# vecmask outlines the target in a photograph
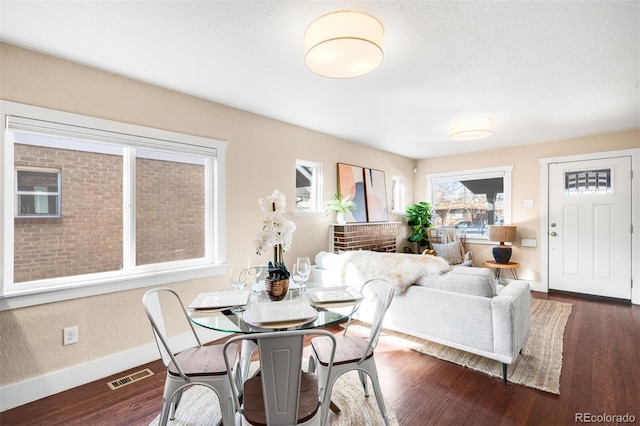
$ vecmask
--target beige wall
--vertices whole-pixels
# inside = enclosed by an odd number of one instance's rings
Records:
[[[389,195],[391,175],[404,176],[408,202],[412,202],[414,161],[308,130],[139,82],[6,44],[0,42],[0,99],[194,135],[228,141],[226,178],[227,188],[227,261],[239,268],[251,258],[253,263],[265,263],[269,257],[255,255],[253,242],[260,229],[260,213],[257,200],[278,189],[286,195],[290,213],[295,193],[295,159],[322,162],[324,173],[323,199],[329,200],[336,191],[336,162],[345,162],[385,171]],[[140,302],[144,289],[116,293],[0,312],[0,360],[0,386],[18,382],[141,346],[152,342],[152,335]],[[289,216],[298,224],[292,249],[284,255],[288,263],[300,255],[314,256],[317,252],[328,248],[328,226],[335,218],[320,216]],[[217,277],[173,284],[187,304],[200,292],[224,286],[223,280]],[[80,343],[62,347],[62,328],[78,324]]]
[[[422,160],[417,163],[420,172],[413,176],[414,161],[277,121],[9,45],[0,42],[0,99],[227,141],[227,256],[229,263],[238,267],[245,264],[250,256],[253,263],[266,262],[268,258],[254,255],[253,241],[259,231],[260,215],[257,200],[279,188],[291,202],[295,192],[295,159],[321,162],[324,168],[324,199],[329,200],[336,191],[336,162],[344,162],[385,171],[389,195],[390,176],[397,175],[405,178],[408,204],[425,198],[425,173],[513,164],[514,203],[513,220],[519,227],[519,238],[540,238],[538,205],[540,200],[539,158],[578,153],[639,147],[638,131],[619,133],[489,152]],[[0,360],[0,387],[152,343],[151,332],[140,303],[144,289],[110,294],[0,312]],[[292,249],[284,255],[288,262],[300,255],[312,256],[328,247],[328,225],[334,218],[319,216],[292,216],[298,226]],[[218,277],[173,284],[187,303],[199,292],[225,286]],[[517,248],[513,257],[524,264],[520,274],[526,279],[539,280],[539,256],[536,249]],[[62,328],[78,324],[80,343],[62,347]],[[474,247],[478,259],[490,258],[489,246]],[[537,208],[527,209],[522,207],[525,198],[534,198]],[[406,226],[400,226],[399,250],[405,245]],[[391,216],[392,221],[401,221],[403,216]]]
[[[417,162],[418,171],[415,181],[415,200],[422,200],[426,198],[426,174],[433,173],[513,165],[512,178],[512,223],[517,225],[517,240],[513,248],[512,261],[520,262],[521,266],[518,270],[518,278],[541,282],[540,245],[541,232],[540,227],[541,203],[540,172],[540,159],[607,151],[640,148],[640,131],[636,129],[628,131],[515,147],[511,148],[444,157],[424,159]],[[491,245],[469,244],[469,248],[474,252],[474,264],[481,267],[483,260],[492,260]],[[536,239],[539,243],[537,248],[521,247],[520,242],[522,238]],[[523,207],[526,199],[534,199],[534,208]]]

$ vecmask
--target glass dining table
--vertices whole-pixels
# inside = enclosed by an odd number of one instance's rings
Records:
[[[241,333],[245,334],[267,332],[318,328],[341,322],[351,317],[358,308],[362,295],[347,287],[328,288],[315,286],[310,283],[304,293],[297,289],[290,289],[284,300],[276,302],[270,301],[265,291],[259,288],[244,290],[249,292],[248,303],[243,306],[232,307],[227,309],[189,309],[190,320],[196,325],[213,330],[228,333]],[[247,378],[252,355],[256,346],[247,347],[243,344],[240,362],[243,379]],[[334,299],[326,296],[333,293]]]

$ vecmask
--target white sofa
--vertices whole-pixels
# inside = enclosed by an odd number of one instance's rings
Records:
[[[498,286],[493,272],[485,268],[454,266],[448,272],[424,275],[404,291],[398,290],[384,320],[384,327],[503,362],[503,379],[506,384],[507,365],[513,362],[518,355],[530,331],[530,312],[531,300],[529,283],[521,280],[512,281],[506,286]],[[390,274],[373,270],[369,263],[366,269],[359,270],[358,274],[346,273],[345,262],[346,253],[339,255],[318,254],[312,273],[311,281],[321,283],[325,286],[349,285],[359,289],[363,282],[377,275],[392,280],[394,272]],[[373,300],[364,300],[356,315],[358,319],[369,322],[372,317]],[[426,256],[389,253],[377,253],[375,259],[384,259],[388,256],[415,256],[416,262]]]

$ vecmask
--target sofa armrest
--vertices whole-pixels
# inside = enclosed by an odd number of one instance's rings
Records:
[[[529,334],[530,330],[531,296],[529,282],[516,280],[511,282],[496,296],[492,300],[494,340],[494,352],[507,356],[513,360],[518,354]]]

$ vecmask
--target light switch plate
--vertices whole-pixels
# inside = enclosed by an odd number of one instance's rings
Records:
[[[522,239],[521,242],[521,246],[524,247],[537,247],[537,240],[535,239]]]
[[[534,200],[532,199],[525,199],[524,202],[524,207],[530,208],[534,207]]]

